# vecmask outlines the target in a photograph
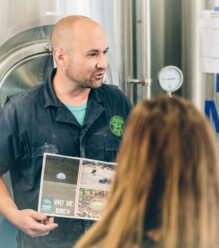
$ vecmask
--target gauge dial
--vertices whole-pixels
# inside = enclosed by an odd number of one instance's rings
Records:
[[[170,66],[163,67],[160,71],[158,75],[159,83],[162,89],[168,92],[173,92],[177,90],[182,86],[183,82],[183,76],[182,72],[178,67],[170,65]]]

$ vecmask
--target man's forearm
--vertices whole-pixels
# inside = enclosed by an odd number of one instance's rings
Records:
[[[0,214],[2,215],[10,221],[13,222],[11,219],[12,219],[13,212],[17,211],[17,207],[13,200],[11,195],[3,178],[1,176],[0,178]]]

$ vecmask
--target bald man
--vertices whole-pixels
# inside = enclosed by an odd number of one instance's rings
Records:
[[[105,32],[100,25],[87,17],[79,16],[69,16],[62,19],[55,25],[51,39],[53,54],[57,66],[46,81],[35,87],[10,98],[0,116],[0,175],[10,171],[14,196],[14,201],[8,191],[4,180],[0,177],[0,213],[21,230],[18,235],[17,242],[19,248],[65,248],[72,247],[89,225],[87,221],[76,219],[58,218],[54,219],[36,211],[38,202],[42,159],[45,152],[55,153],[68,156],[81,157],[106,161],[114,161],[120,142],[125,122],[131,108],[130,102],[122,92],[115,86],[103,84],[103,79],[108,63],[107,55],[109,48]]]

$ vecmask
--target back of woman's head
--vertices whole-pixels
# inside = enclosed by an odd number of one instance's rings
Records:
[[[102,220],[91,230],[89,240],[94,235],[93,242],[86,244],[94,244],[99,242],[99,247],[125,248],[132,247],[148,247],[147,245],[143,246],[142,242],[150,231],[157,231],[159,247],[166,248],[217,248],[219,239],[219,226],[218,222],[219,204],[219,174],[214,136],[205,117],[188,101],[176,96],[170,97],[162,96],[149,101],[143,101],[135,107],[130,115],[117,159],[118,165],[112,191]]]
[[[172,97],[162,96],[150,101],[144,101],[137,106],[132,113],[129,119],[119,155],[118,162],[117,179],[114,186],[114,190],[124,187],[124,193],[128,199],[132,199],[132,204],[136,204],[139,212],[143,211],[145,206],[144,226],[145,230],[160,229],[164,247],[199,247],[216,247],[215,240],[219,234],[218,231],[219,185],[218,168],[216,152],[216,147],[213,135],[205,118],[190,102],[178,97]],[[138,227],[141,229],[141,220]]]

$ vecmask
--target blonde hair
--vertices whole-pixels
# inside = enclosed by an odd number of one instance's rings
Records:
[[[168,248],[218,248],[219,238],[219,173],[215,137],[205,117],[188,101],[176,96],[170,97],[162,96],[149,101],[143,101],[135,107],[130,115],[117,159],[118,164],[113,189],[102,219],[93,226],[77,244],[76,248],[100,247],[121,248],[146,247],[142,243],[147,232],[151,230],[158,230],[161,239],[157,242],[157,247]]]

